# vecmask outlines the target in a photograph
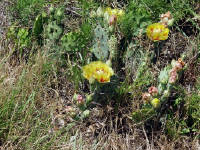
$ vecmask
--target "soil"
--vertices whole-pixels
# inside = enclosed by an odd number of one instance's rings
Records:
[[[1,0],[0,5],[0,39],[2,39],[4,33],[7,28],[10,24],[10,21],[8,11],[9,3],[7,1],[3,0]]]

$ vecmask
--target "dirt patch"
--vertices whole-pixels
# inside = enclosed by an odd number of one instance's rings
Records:
[[[158,59],[156,63],[156,65],[160,70],[169,64],[170,64],[173,59],[177,60],[184,52],[188,51],[188,50],[187,46],[189,41],[187,37],[186,37],[182,34],[179,32],[175,32],[172,30],[170,35],[167,41],[166,41],[159,43],[159,50]]]
[[[7,1],[3,0],[1,0],[0,5],[0,38],[2,37],[7,28],[10,24],[9,14],[8,11],[9,3]]]

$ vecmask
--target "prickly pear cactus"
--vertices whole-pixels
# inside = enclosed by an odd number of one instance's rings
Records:
[[[113,35],[112,35],[109,40],[109,47],[110,55],[110,59],[112,59],[116,60],[117,58],[117,38]]]
[[[127,68],[124,70],[127,70],[127,74],[131,74],[132,77],[136,77],[136,76],[138,73],[140,67],[142,67],[142,66],[145,61],[146,57],[145,55],[147,55],[142,51],[144,51],[139,45],[138,43],[133,43],[131,42],[128,47],[124,55],[123,60],[125,64],[125,68]]]
[[[67,51],[73,51],[71,50],[75,51],[77,50],[73,48],[76,46],[76,38],[73,33],[74,32],[70,32],[62,36],[61,41],[62,47]]]
[[[160,73],[158,77],[159,85],[158,86],[158,90],[159,94],[163,93],[163,92],[167,87],[168,82],[169,78],[169,74],[170,68],[169,67],[165,67],[164,69],[160,71]]]
[[[55,41],[59,39],[63,32],[63,29],[59,26],[57,25],[56,21],[52,21],[54,22],[50,22],[47,27],[46,30],[46,32],[47,38],[53,41]]]
[[[35,20],[32,31],[33,35],[37,37],[43,32],[43,25],[45,21],[47,18],[47,14],[45,13],[41,13],[43,14],[38,15]]]
[[[94,44],[92,50],[92,51],[96,57],[100,60],[106,61],[108,59],[109,51],[108,39],[108,35],[105,29],[100,26],[102,25],[99,25],[95,28],[94,33]]]

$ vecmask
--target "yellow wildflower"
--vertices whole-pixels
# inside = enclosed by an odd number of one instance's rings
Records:
[[[164,24],[159,23],[155,23],[150,25],[147,27],[146,33],[147,31],[147,36],[152,40],[155,42],[155,41],[166,40],[168,37],[169,31],[170,30],[163,25]]]
[[[119,9],[121,10],[118,10],[118,14],[116,15],[120,16],[123,16],[125,14],[123,10]]]
[[[83,76],[91,82],[92,82],[96,79],[98,82],[103,83],[110,82],[110,78],[114,73],[111,67],[110,67],[106,64],[100,61],[97,61],[93,62],[83,67]]]
[[[108,7],[105,9],[105,13],[108,13],[109,17],[110,16],[116,15],[114,16],[120,17],[124,15],[124,11],[121,9],[112,9],[109,7]]]
[[[160,100],[158,98],[154,98],[151,102],[151,103],[154,108],[158,108],[160,105]]]

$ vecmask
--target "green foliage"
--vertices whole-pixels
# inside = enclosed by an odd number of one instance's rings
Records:
[[[156,112],[155,109],[151,108],[147,108],[149,107],[141,109],[140,109],[136,111],[135,110],[132,114],[132,118],[135,123],[139,123],[144,122],[147,120],[151,119],[155,114],[156,116]]]
[[[57,24],[61,24],[61,22],[64,16],[64,7],[61,7],[57,8],[54,14],[54,18],[57,22]]]
[[[19,48],[23,48],[28,46],[30,41],[28,29],[22,28],[21,27],[18,31],[17,36],[17,43]]]
[[[152,20],[150,13],[147,10],[142,3],[139,3],[134,1],[130,3],[128,8],[126,12],[125,11],[125,16],[122,18],[120,26],[122,31],[125,35],[125,36],[129,37],[134,36],[139,36],[146,32],[145,31],[147,26],[147,25],[151,24]]]
[[[77,32],[70,32],[62,36],[61,40],[62,46],[66,51],[78,51],[78,49],[72,49],[75,47],[77,39],[78,39],[78,35]]]
[[[200,97],[196,92],[192,93],[192,94],[182,98],[179,97],[176,101],[176,105],[180,105],[181,104],[177,104],[177,100],[183,102],[184,102],[184,107],[182,108],[184,113],[182,115],[178,115],[174,116],[172,112],[167,115],[166,128],[166,132],[171,138],[175,138],[179,135],[184,135],[193,133],[195,136],[198,136],[199,132],[200,124],[200,119],[199,121],[200,115],[200,110],[199,106],[200,104],[200,100],[199,102]],[[195,132],[196,134],[194,134]]]
[[[92,51],[96,57],[100,60],[104,60],[104,61],[108,59],[109,54],[109,50],[108,39],[109,41],[108,35],[105,29],[100,26],[102,25],[97,25],[97,26],[94,31],[94,44],[92,50]]]
[[[195,93],[193,93],[192,96],[188,96],[186,99],[187,106],[186,104],[187,110],[187,114],[188,118],[187,122],[188,126],[190,126],[193,131],[194,129],[194,131],[199,129],[200,127],[200,101],[199,102],[200,98],[200,95]]]
[[[139,0],[138,3],[140,3],[146,8],[153,18],[154,20],[158,21],[159,18],[161,14],[166,13],[168,11],[169,11],[173,14],[172,15],[176,22],[177,21],[183,17],[186,13],[190,13],[191,7],[191,3],[195,0],[153,0],[155,1],[147,0]]]
[[[79,53],[82,49],[85,53],[87,51],[85,50],[87,47],[90,41],[92,36],[91,31],[92,31],[92,27],[89,23],[85,22],[87,23],[83,23],[78,31],[73,31],[69,32],[66,34],[62,36],[61,41],[61,45],[64,49],[65,51],[70,52],[74,52],[79,51]]]
[[[7,37],[9,39],[11,39],[15,41],[17,37],[17,27],[14,25],[16,24],[12,25],[8,28]]]
[[[8,31],[7,36],[8,38],[14,41],[18,49],[21,49],[26,47],[29,46],[30,42],[30,38],[29,31],[27,28],[18,28],[14,26],[16,25],[14,25],[10,27]]]
[[[145,90],[151,83],[152,85],[153,79],[153,78],[150,68],[148,66],[147,62],[142,62],[139,66],[137,72],[133,85],[136,89],[140,90],[140,92]]]
[[[11,8],[14,12],[18,14],[20,19],[19,18],[20,22],[21,22],[25,25],[29,24],[29,22],[32,22],[33,18],[39,14],[42,10],[43,6],[45,2],[45,0],[16,0],[18,1],[13,1],[14,3]]]
[[[2,83],[0,86],[1,90],[0,99],[1,100],[0,107],[1,107],[0,112],[0,129],[1,127],[0,136],[0,140],[2,143],[2,145],[9,140],[9,141],[20,145],[17,149],[32,149],[33,145],[37,149],[47,145],[48,142],[44,145],[39,142],[39,140],[45,141],[48,139],[44,137],[43,140],[41,137],[48,133],[48,129],[50,126],[49,117],[45,111],[39,109],[38,104],[38,96],[41,92],[39,88],[42,83],[40,79],[40,74],[33,71],[32,73],[36,76],[36,80],[32,79],[34,78],[26,68],[20,73],[19,78],[15,85],[8,85],[4,86],[5,89],[2,88]],[[28,138],[23,139],[22,137],[28,135]],[[37,78],[40,81],[36,82]]]
[[[195,14],[193,10],[191,9],[192,5],[190,4],[195,0],[190,1],[190,0],[144,0],[138,0],[136,1],[130,1],[130,4],[129,4],[126,12],[124,17],[123,17],[120,25],[122,31],[125,35],[127,37],[135,36],[139,36],[145,33],[147,25],[148,25],[154,22],[158,22],[161,14],[165,13],[169,11],[170,11],[175,21],[177,22],[181,19],[187,14],[189,14],[193,16]]]
[[[46,25],[45,28],[44,34],[46,39],[48,40],[46,41],[52,43],[52,44],[49,45],[55,45],[52,42],[58,42],[60,39],[63,33],[64,29],[63,30],[63,25],[62,21],[64,16],[64,9],[63,7],[53,8],[55,7],[50,7],[50,15],[48,16],[48,20]],[[37,23],[40,24],[38,25],[42,26],[41,22],[42,20],[42,18],[40,19],[41,21]],[[43,14],[44,18],[46,18],[45,14],[44,16]]]

